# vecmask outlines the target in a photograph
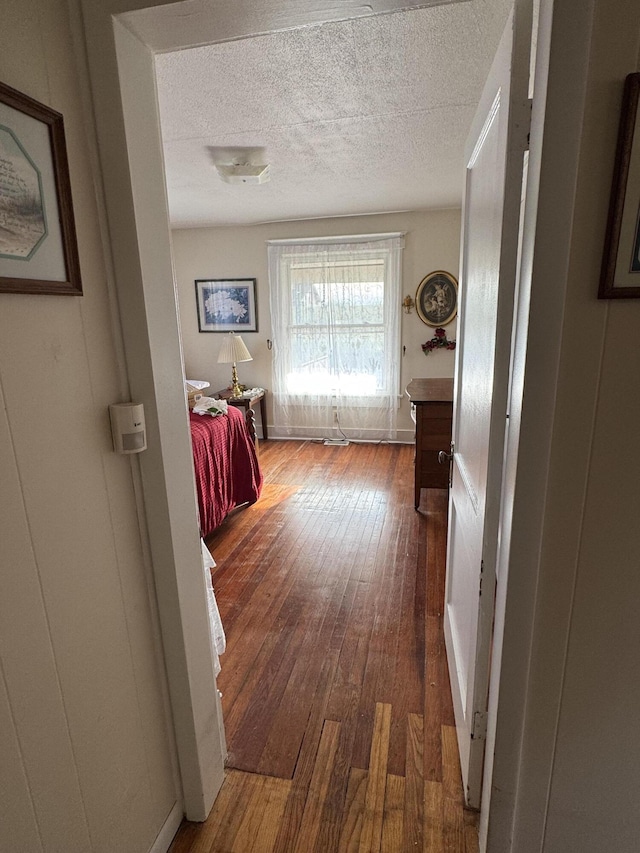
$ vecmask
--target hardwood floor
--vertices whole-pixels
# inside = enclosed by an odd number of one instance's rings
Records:
[[[227,776],[210,817],[203,825],[184,822],[170,853],[318,853],[379,851],[383,853],[474,853],[478,850],[475,815],[463,809],[462,788],[442,629],[446,535],[446,491],[425,490],[419,512],[414,511],[413,447],[394,445],[326,446],[309,442],[262,442],[260,459],[266,480],[259,503],[235,512],[207,541],[215,560],[214,586],[228,640],[218,684],[222,694],[229,753]]]

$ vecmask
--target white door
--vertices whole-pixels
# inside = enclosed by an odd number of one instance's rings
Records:
[[[516,1],[516,27],[510,17],[484,90],[465,150],[466,172],[461,251],[460,312],[456,366],[444,628],[465,795],[468,806],[479,808],[485,738],[502,463],[507,407],[510,350],[524,152],[526,148],[530,110],[527,98],[528,66],[531,19]]]

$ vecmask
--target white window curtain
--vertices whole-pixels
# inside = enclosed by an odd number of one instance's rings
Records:
[[[270,241],[268,245],[271,317],[273,333],[273,375],[274,435],[285,436],[377,440],[395,438],[399,388],[399,371],[402,233],[293,241]]]

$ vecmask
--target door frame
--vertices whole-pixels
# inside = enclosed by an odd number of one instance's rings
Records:
[[[89,116],[93,110],[100,162],[96,164],[97,191],[106,209],[106,251],[110,250],[114,276],[109,289],[114,302],[114,326],[121,329],[131,395],[145,403],[150,447],[140,461],[173,716],[187,816],[199,820],[207,816],[223,777],[223,734],[208,645],[206,599],[194,578],[201,572],[188,432],[183,404],[182,369],[170,247],[162,152],[153,71],[153,48],[117,21],[117,16],[145,8],[170,11],[180,5],[162,0],[70,0],[80,66],[88,65],[92,90],[84,96]],[[552,768],[553,723],[537,723],[535,735],[543,746],[537,778],[520,779],[525,737],[532,731],[526,715],[544,504],[558,379],[562,310],[571,235],[565,227],[573,208],[594,0],[588,0],[578,8],[564,0],[540,0],[541,22],[536,73],[540,95],[532,120],[529,182],[525,217],[521,290],[531,298],[515,329],[520,334],[511,417],[518,411],[519,443],[507,448],[505,475],[511,494],[502,511],[498,592],[504,602],[500,639],[493,648],[486,763],[481,823],[482,849],[511,851],[515,825],[524,817],[534,815],[526,848],[518,847],[518,853],[541,849],[544,831],[544,801]],[[145,104],[132,135],[132,110],[126,118],[122,99]],[[139,64],[139,80],[119,71],[121,64]],[[548,702],[559,708],[561,686],[558,680]],[[569,609],[553,630],[560,635],[568,625]],[[186,34],[177,27],[175,49]],[[558,308],[549,316],[550,298]],[[520,800],[526,782],[526,804]]]
[[[490,410],[484,509],[482,513],[480,551],[472,596],[476,597],[477,619],[473,660],[468,661],[474,668],[472,687],[464,709],[460,704],[460,693],[470,685],[462,685],[458,676],[458,662],[454,653],[456,646],[449,614],[449,592],[455,573],[450,563],[456,526],[453,522],[456,507],[455,492],[457,487],[463,490],[469,476],[461,463],[456,445],[453,459],[454,477],[450,498],[450,519],[448,538],[444,626],[462,766],[468,758],[465,798],[470,807],[480,807],[485,741],[483,732],[472,736],[472,719],[466,725],[465,712],[486,716],[495,606],[494,590],[496,579],[497,549],[497,530],[500,518],[502,469],[507,421],[508,385],[519,240],[521,199],[524,163],[530,120],[528,88],[533,17],[532,0],[517,0],[508,21],[489,73],[467,142],[461,244],[461,288],[468,278],[467,207],[469,199],[470,168],[485,133],[486,122],[499,102],[497,121],[502,122],[504,137],[504,188],[501,200],[499,262],[494,358],[493,396]],[[453,444],[457,444],[457,406],[461,380],[460,369],[465,352],[465,342],[462,338],[456,354],[456,388],[454,394]],[[463,316],[460,334],[463,339],[465,322]]]
[[[535,83],[531,125],[512,359],[508,433],[503,466],[501,516],[498,540],[496,611],[492,652],[483,790],[480,820],[480,850],[510,853],[540,853],[544,846],[547,804],[553,769],[556,734],[561,705],[563,664],[571,614],[570,592],[544,597],[541,588],[546,495],[552,477],[552,446],[568,276],[580,148],[585,111],[587,74],[594,16],[594,0],[588,0],[578,8],[564,0],[540,0],[534,77]],[[540,688],[537,680],[543,667],[545,715],[532,717],[529,702]]]
[[[189,431],[184,394],[183,367],[174,279],[153,51],[120,21],[119,15],[141,8],[182,5],[150,0],[73,0],[72,10],[77,62],[89,70],[85,104],[96,126],[88,129],[97,142],[96,187],[103,217],[104,249],[112,276],[108,282],[112,306],[114,335],[121,338],[130,398],[144,404],[149,448],[132,462],[134,480],[139,476],[145,520],[151,553],[169,695],[185,814],[189,820],[204,821],[223,782],[226,748],[220,702],[214,674]]]

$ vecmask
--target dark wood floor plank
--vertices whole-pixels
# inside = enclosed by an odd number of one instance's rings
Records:
[[[427,581],[426,604],[428,615],[442,616],[444,609],[445,575],[445,561],[443,557],[446,553],[447,525],[447,506],[448,496],[446,490],[430,489],[426,491],[426,515],[428,520],[427,539]]]
[[[241,720],[233,730],[229,740],[230,763],[238,768],[291,779],[298,747],[289,740],[290,754],[288,758],[278,753],[276,760],[282,760],[278,766],[268,765],[269,757],[261,764],[262,757],[276,721],[281,717],[286,699],[285,694],[297,663],[305,659],[304,648],[313,614],[319,615],[311,605],[304,606],[304,596],[291,595],[284,603],[269,638],[270,642],[261,651],[267,652],[276,634],[276,646],[263,667],[256,667],[260,672],[256,675],[252,672],[251,680],[256,682],[255,693],[250,684],[242,686],[246,696],[238,694],[235,705],[244,710]],[[302,701],[296,703],[296,718],[304,719],[305,707]]]
[[[328,694],[327,684],[331,681],[337,663],[335,653],[326,657],[318,687],[318,696],[313,705],[294,770],[291,792],[287,801],[275,849],[279,853],[290,853],[288,839],[298,837],[305,807],[307,794],[315,768],[317,754],[326,721],[326,701]],[[332,776],[335,771],[336,757],[334,756],[329,782],[324,795],[323,812],[326,807]],[[339,726],[337,753],[342,735],[342,724]],[[321,821],[318,831],[318,835],[322,834],[325,824]],[[309,853],[313,848],[309,846]]]
[[[358,725],[357,707],[361,688],[365,657],[361,656],[363,666],[350,667],[344,656],[345,646],[350,649],[345,637],[350,626],[362,624],[361,616],[354,614],[357,593],[366,588],[360,581],[358,566],[360,560],[356,560],[353,566],[348,591],[343,600],[340,617],[336,622],[329,643],[330,653],[338,652],[336,672],[329,687],[326,714],[327,718],[340,719],[342,723],[336,756],[324,807],[322,823],[316,846],[318,853],[336,850],[339,842],[341,819],[347,791],[354,740]],[[357,646],[364,650],[361,630]],[[341,702],[336,703],[337,696]]]
[[[367,723],[358,727],[353,755],[353,764],[367,769],[375,704],[386,692],[388,688],[381,675],[387,656],[385,640],[389,636],[388,621],[402,619],[402,614],[397,609],[392,613],[393,597],[389,595],[389,588],[402,583],[403,569],[393,558],[394,552],[393,543],[387,541],[385,551],[381,554],[380,579],[374,588],[371,609],[373,615],[373,628],[369,642],[359,710],[360,718]],[[396,520],[391,518],[390,525]]]
[[[291,779],[311,710],[312,703],[317,690],[318,680],[324,661],[320,651],[331,633],[336,619],[334,593],[341,599],[348,580],[334,576],[300,623],[299,628],[302,638],[294,665],[281,698],[279,709],[275,717],[257,769],[260,772]]]
[[[393,704],[393,711],[389,761],[389,773],[405,774],[405,743],[407,736],[407,720],[409,714],[422,714],[424,702],[424,592],[424,582],[418,569],[416,540],[421,528],[422,519],[418,513],[407,508],[405,515],[410,515],[411,525],[403,524],[405,539],[401,546],[401,552],[405,557],[405,569],[399,605],[400,618],[396,620],[398,630],[394,658],[394,673],[381,670],[380,679],[390,687],[388,694]]]
[[[307,519],[299,533],[298,540],[292,539],[273,556],[271,563],[266,563],[274,570],[268,574],[246,609],[242,619],[237,622],[227,634],[227,650],[224,667],[219,679],[220,688],[223,694],[223,709],[230,712],[240,693],[250,672],[256,680],[255,665],[270,630],[277,632],[284,624],[290,627],[289,616],[293,612],[294,627],[303,626],[296,634],[296,640],[302,642],[304,638],[304,620],[309,612],[314,612],[314,601],[307,591],[321,570],[321,565],[313,560],[314,547],[323,542],[322,535],[310,537],[308,541],[304,539],[304,532],[313,526],[311,519]],[[283,665],[294,666],[296,645],[290,650],[287,643],[286,649],[288,656]],[[298,565],[306,566],[304,583],[300,583]],[[260,661],[270,658],[268,646]],[[223,588],[218,597],[223,600],[228,593]],[[238,717],[243,711],[242,706],[240,711],[236,710],[232,717]],[[235,744],[230,740],[230,750],[235,751]],[[245,732],[241,732],[238,739],[243,739]],[[256,765],[245,769],[258,770]]]
[[[363,681],[374,622],[370,615],[375,595],[374,567],[379,546],[379,533],[386,515],[384,506],[378,506],[372,518],[372,522],[361,553],[358,558],[358,565],[353,577],[355,587],[353,603],[342,641],[340,652],[338,670],[332,689],[328,713],[332,718],[341,719],[343,706],[350,707],[354,686],[360,691]]]
[[[441,617],[428,615],[426,619],[425,629],[427,654],[425,661],[424,744],[424,780],[442,782],[442,743],[441,738],[442,716],[442,697],[444,673],[446,669],[444,642]]]
[[[323,810],[322,820],[315,853],[328,853],[337,849],[339,844],[342,824],[342,819],[348,799],[348,787],[352,771],[351,758],[355,734],[358,724],[357,712],[359,697],[359,690],[354,688],[351,693],[351,704],[343,706],[344,713],[341,724],[341,730],[332,773]]]
[[[394,669],[396,665],[394,653],[398,651],[391,638],[397,630],[397,623],[403,618],[399,607],[407,564],[401,548],[403,507],[402,502],[390,501],[380,534],[379,545],[372,571],[373,580],[367,605],[369,614],[373,614],[373,627],[368,643],[360,706],[358,713],[363,724],[359,726],[354,744],[353,765],[366,768],[369,756],[375,703],[388,696],[389,682],[387,663],[391,657],[390,668]],[[398,456],[388,479],[391,495],[396,495],[397,477],[402,479],[404,472],[402,463],[403,456]]]
[[[295,848],[293,853],[307,853],[314,848],[319,831],[323,805],[328,788],[337,746],[340,727],[339,723],[332,721],[327,721],[324,726],[318,749],[314,770],[309,786],[307,798]]]
[[[312,609],[301,622],[305,632],[305,638],[297,661],[282,698],[280,712],[272,727],[258,770],[276,775],[288,775],[292,770],[304,732],[312,699],[316,692],[317,674],[322,664],[322,651],[341,646],[343,634],[340,625],[346,628],[344,617],[349,611],[349,606],[342,606],[349,601],[348,584],[359,552],[362,539],[362,525],[355,522],[362,521],[358,496],[350,496],[341,503],[342,511],[335,521],[335,541],[337,548],[328,548],[320,567]],[[283,739],[287,744],[283,750]],[[369,509],[365,512],[368,520]]]

